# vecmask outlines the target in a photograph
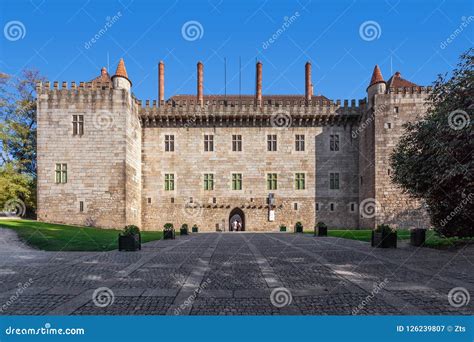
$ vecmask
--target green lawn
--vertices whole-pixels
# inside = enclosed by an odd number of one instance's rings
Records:
[[[119,230],[102,229],[96,228],[64,225],[47,223],[30,220],[15,220],[0,220],[0,227],[15,230],[22,241],[35,248],[48,251],[104,251],[113,250],[118,248],[118,238]],[[147,231],[142,233],[142,242],[147,242],[161,239],[163,234],[162,231]]]
[[[428,230],[426,233],[426,237],[425,246],[435,248],[446,248],[455,247],[462,244],[474,242],[474,239],[447,238],[439,236],[436,232],[432,230]],[[368,242],[372,241],[371,240],[371,234],[372,230],[328,230],[328,236],[335,237],[344,238]],[[410,231],[405,229],[397,230],[397,236],[398,240],[410,240]],[[308,234],[313,234],[313,231],[304,231]]]

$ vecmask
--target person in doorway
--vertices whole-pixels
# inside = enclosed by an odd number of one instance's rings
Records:
[[[237,231],[238,227],[238,223],[237,220],[234,220],[232,223],[232,229],[233,231]]]
[[[237,230],[240,231],[242,231],[242,223],[240,222],[238,222]]]

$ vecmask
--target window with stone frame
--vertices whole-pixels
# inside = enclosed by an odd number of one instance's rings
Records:
[[[272,134],[268,134],[270,135],[267,135],[267,151],[277,151],[277,135]]]
[[[205,174],[204,175],[204,190],[214,190],[214,175],[209,173]]]
[[[234,151],[238,152],[242,151],[242,135],[232,135],[232,151]]]
[[[232,176],[232,190],[242,190],[242,174],[238,173],[233,173]]]
[[[174,150],[174,141],[175,143],[174,135],[165,135],[165,151],[168,152],[173,152]]]
[[[58,184],[62,184],[67,183],[67,164],[63,163],[56,163],[55,172],[55,182]]]
[[[299,134],[298,133],[295,137],[295,147],[296,151],[305,151],[305,135]]]
[[[277,174],[275,173],[268,173],[267,176],[267,190],[277,190]]]
[[[331,190],[335,190],[339,189],[339,173],[330,173],[330,188]]]
[[[73,124],[73,135],[76,136],[82,136],[84,133],[84,116],[82,115],[74,115],[72,116],[73,120],[72,122]]]
[[[296,173],[295,176],[295,189],[298,190],[304,190],[305,188],[305,174],[303,173]]]
[[[173,191],[175,187],[175,178],[174,174],[165,174],[165,191]]]
[[[330,151],[339,151],[339,135],[337,134],[331,134],[330,137]]]
[[[204,135],[204,151],[206,152],[210,152],[214,151],[214,135]]]

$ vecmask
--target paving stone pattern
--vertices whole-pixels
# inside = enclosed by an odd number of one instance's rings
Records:
[[[425,248],[416,248],[403,244],[397,249],[373,249],[367,243],[344,239],[315,237],[305,234],[269,233],[201,233],[165,241],[156,241],[145,244],[140,252],[44,252],[31,249],[19,242],[11,231],[0,229],[0,315],[266,315],[404,315],[417,314],[440,315],[473,315],[474,299],[458,309],[448,303],[448,292],[455,287],[464,287],[474,298],[474,246],[454,251],[442,251]],[[109,289],[113,301],[102,307],[96,305],[97,298],[92,296],[101,288]],[[276,301],[276,295],[282,288],[286,291],[283,305]]]

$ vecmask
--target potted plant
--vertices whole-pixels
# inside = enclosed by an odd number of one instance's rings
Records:
[[[141,236],[140,231],[138,227],[134,225],[127,225],[119,235],[118,244],[119,242],[119,251],[134,251],[141,250]]]
[[[192,231],[193,233],[197,233],[198,231],[198,227],[195,223],[192,227]]]
[[[392,228],[388,225],[384,224],[380,224],[382,225],[378,225],[376,229],[372,231],[372,236],[371,243],[372,247],[387,248],[397,248],[397,233],[396,229]]]
[[[298,221],[295,225],[295,232],[298,233],[303,233],[303,225],[302,223]]]
[[[188,225],[186,224],[182,224],[182,225],[180,229],[180,235],[188,235]]]
[[[163,239],[175,239],[175,231],[172,223],[166,223],[164,226]]]
[[[286,226],[282,224],[282,225],[279,226],[280,232],[286,232],[287,228]]]
[[[323,222],[318,222],[315,228],[315,236],[316,234],[316,227],[317,229],[317,235],[321,237],[323,236],[327,236],[327,229],[328,229],[327,225]]]
[[[424,244],[426,236],[426,229],[422,228],[415,228],[410,230],[410,244],[414,246],[421,246]]]

